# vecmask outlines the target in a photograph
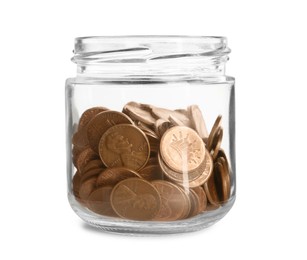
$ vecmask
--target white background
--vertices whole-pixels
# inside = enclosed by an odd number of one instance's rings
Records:
[[[88,259],[207,259],[278,259],[306,259],[307,227],[307,189],[306,150],[307,138],[306,115],[307,111],[306,76],[307,16],[304,1],[193,1],[158,1],[117,1],[76,1],[11,1],[0,2],[0,76],[0,116],[1,120],[0,173],[0,195],[1,207],[0,236],[1,240],[0,259]],[[159,237],[131,237],[108,234],[94,230],[85,225],[70,208],[66,197],[64,91],[65,78],[75,76],[75,64],[70,62],[74,37],[97,35],[118,35],[123,34],[220,35],[227,36],[232,51],[226,73],[236,77],[237,155],[237,200],[229,214],[213,227],[196,233]]]

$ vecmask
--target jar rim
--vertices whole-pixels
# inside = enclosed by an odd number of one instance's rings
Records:
[[[112,52],[117,50],[134,48],[135,49],[147,49],[145,48],[157,49],[160,54],[160,52],[169,54],[178,52],[185,53],[194,53],[199,52],[201,53],[227,49],[227,38],[222,36],[199,36],[177,35],[120,35],[116,36],[93,36],[79,37],[75,38],[74,55],[95,52]]]
[[[114,36],[110,35],[109,36],[105,35],[103,36],[88,36],[76,37],[75,39],[76,41],[85,40],[94,40],[92,39],[100,40],[115,39],[113,40],[120,39],[142,39],[153,40],[162,39],[191,40],[204,40],[223,41],[227,41],[227,38],[223,36],[214,36],[194,35],[112,35]]]

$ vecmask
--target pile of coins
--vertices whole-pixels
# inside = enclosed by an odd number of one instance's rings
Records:
[[[218,116],[209,134],[202,113],[197,105],[192,105],[185,109],[172,110],[156,107],[152,105],[130,102],[123,107],[123,112],[113,111],[103,107],[94,107],[85,111],[80,118],[77,130],[72,137],[72,160],[76,170],[72,180],[72,190],[76,199],[91,211],[104,216],[117,217],[134,220],[173,221],[193,217],[205,211],[216,209],[225,203],[230,198],[231,177],[229,165],[227,158],[221,147],[223,132],[221,125],[221,116]]]

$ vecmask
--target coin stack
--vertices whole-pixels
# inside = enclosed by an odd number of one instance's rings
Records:
[[[72,137],[72,160],[76,170],[72,180],[72,190],[75,197],[82,205],[91,211],[101,215],[143,221],[173,221],[193,217],[205,211],[212,210],[221,206],[230,198],[231,176],[228,160],[221,146],[223,131],[221,124],[222,117],[218,116],[209,134],[200,109],[197,105],[192,105],[185,109],[171,110],[150,105],[133,102],[129,102],[123,108],[122,112],[110,110],[104,107],[93,107],[85,111],[80,118],[77,130]]]

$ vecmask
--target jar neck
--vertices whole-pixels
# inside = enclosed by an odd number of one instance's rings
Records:
[[[225,75],[225,67],[230,50],[227,46],[226,39],[222,37],[197,37],[175,36],[132,36],[128,37],[96,37],[76,38],[75,43],[74,57],[71,60],[77,64],[77,77],[86,78],[113,79],[138,79],[142,80],[147,79],[157,79],[182,78],[187,79],[191,78],[218,77]]]

